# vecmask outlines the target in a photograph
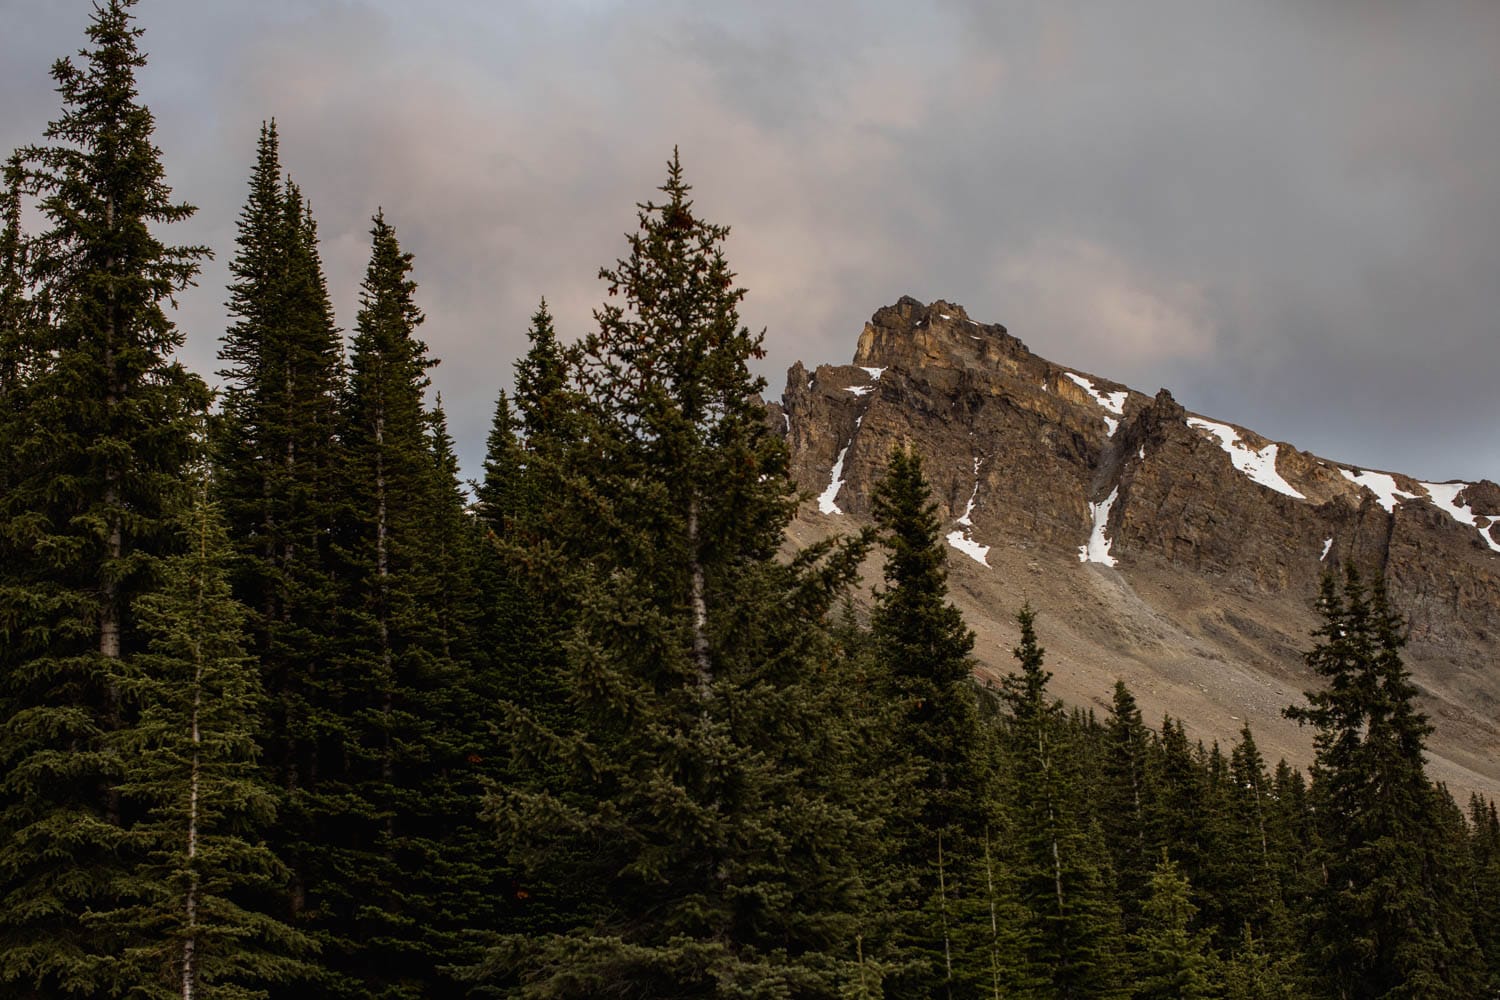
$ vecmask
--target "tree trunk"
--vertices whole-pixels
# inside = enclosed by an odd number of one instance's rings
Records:
[[[690,569],[690,595],[693,624],[692,650],[698,676],[697,680],[700,698],[706,702],[712,697],[712,672],[709,641],[707,635],[708,620],[705,592],[705,577],[699,553],[699,513],[697,496],[693,496],[689,501],[687,518],[688,554]]]

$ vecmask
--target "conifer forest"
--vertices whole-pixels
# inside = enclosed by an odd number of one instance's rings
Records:
[[[1458,801],[1423,773],[1428,724],[1402,660],[1404,625],[1378,578],[1325,577],[1305,658],[1322,685],[1289,712],[1315,735],[1316,761],[1305,771],[1263,758],[1248,727],[1233,746],[1202,745],[1175,718],[1145,719],[1121,682],[1106,713],[1068,709],[1048,691],[1046,607],[1018,607],[1013,671],[995,687],[972,680],[974,635],[948,600],[944,548],[920,455],[896,451],[874,499],[874,528],[791,552],[783,539],[800,499],[749,366],[762,341],[742,324],[724,227],[699,217],[675,152],[621,247],[605,249],[593,329],[565,342],[542,300],[530,318],[529,349],[497,396],[481,482],[463,483],[440,401],[429,397],[421,290],[393,220],[375,213],[353,329],[336,329],[313,216],[267,120],[247,170],[223,331],[216,393],[180,363],[171,306],[210,249],[172,243],[173,225],[195,209],[174,199],[135,80],[145,63],[130,0],[99,0],[81,53],[54,66],[60,107],[49,129],[5,163],[0,282],[0,995],[13,998],[991,998],[1479,998],[1500,995],[1500,822],[1493,801]],[[881,577],[871,600],[857,585],[864,564]]]

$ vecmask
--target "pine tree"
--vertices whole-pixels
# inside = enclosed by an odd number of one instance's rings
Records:
[[[566,457],[567,493],[557,498],[546,541],[568,552],[578,569],[568,620],[569,727],[549,727],[518,706],[509,710],[518,751],[569,772],[544,788],[498,788],[489,805],[510,856],[545,883],[566,879],[595,888],[570,933],[515,935],[500,944],[480,975],[511,968],[522,996],[831,996],[859,979],[857,837],[871,826],[845,776],[857,761],[840,714],[841,685],[827,618],[857,566],[861,546],[821,547],[782,563],[776,556],[795,503],[782,442],[767,431],[747,362],[760,354],[760,339],[739,324],[739,290],[721,249],[728,230],[697,218],[675,156],[660,201],[642,204],[626,258],[600,272],[613,299],[595,313],[598,329],[583,341],[574,368],[588,422]]]
[[[984,807],[993,799],[993,771],[979,727],[975,693],[971,684],[973,635],[947,597],[945,557],[936,510],[917,454],[897,448],[889,458],[886,474],[872,494],[872,514],[887,557],[884,570],[885,588],[877,593],[871,623],[876,660],[890,676],[890,697],[897,707],[892,742],[900,758],[891,769],[893,776],[908,768],[913,774],[903,791],[899,858],[914,882],[916,956],[922,966],[915,979],[892,986],[933,995],[950,997],[963,994],[962,981],[992,978],[987,948],[966,955],[963,942],[976,936],[960,924],[981,895],[977,878],[995,873],[983,865],[982,843],[993,822]]]
[[[28,243],[24,282],[47,300],[47,322],[27,332],[28,373],[9,394],[14,416],[5,456],[11,477],[0,500],[0,562],[6,570],[0,597],[0,701],[5,709],[0,738],[0,980],[13,995],[97,995],[114,987],[93,957],[118,950],[120,937],[90,931],[82,914],[117,906],[120,866],[127,863],[127,824],[117,790],[125,774],[115,737],[132,723],[121,693],[131,660],[146,644],[130,609],[156,586],[157,559],[173,547],[172,511],[192,449],[193,416],[208,402],[204,384],[171,358],[183,339],[163,308],[195,276],[206,249],[162,243],[152,228],[188,218],[194,209],[173,201],[152,136],[152,114],[136,100],[135,73],[145,62],[130,15],[131,0],[109,0],[95,7],[81,66],[63,58],[52,68],[64,109],[45,134],[55,145],[29,148],[23,154],[49,228]]]
[[[1324,577],[1318,605],[1323,621],[1306,661],[1327,683],[1326,689],[1306,693],[1307,705],[1286,709],[1287,716],[1316,726],[1314,788],[1319,810],[1325,880],[1315,901],[1315,963],[1336,995],[1343,997],[1465,997],[1477,995],[1480,959],[1466,914],[1461,910],[1457,860],[1444,834],[1439,793],[1428,781],[1423,770],[1424,743],[1432,728],[1415,704],[1416,691],[1398,653],[1404,642],[1403,622],[1388,607],[1382,584],[1369,597],[1355,569],[1349,567],[1341,593],[1330,576]]]
[[[1029,912],[1028,960],[1035,976],[1043,981],[1047,994],[1067,998],[1121,996],[1119,980],[1121,952],[1119,914],[1108,883],[1112,879],[1099,826],[1089,821],[1078,791],[1077,765],[1065,740],[1066,728],[1061,703],[1051,699],[1045,690],[1051,675],[1044,668],[1044,651],[1036,639],[1034,614],[1028,605],[1016,617],[1022,633],[1014,654],[1020,669],[1004,677],[1002,691],[1009,710],[1006,729],[1011,798],[1018,841],[1014,849],[1021,900]]]
[[[189,506],[178,517],[184,547],[164,563],[162,589],[135,602],[142,632],[150,637],[150,652],[136,657],[123,694],[141,708],[138,724],[115,735],[119,753],[138,762],[119,789],[123,798],[141,817],[128,833],[132,856],[141,859],[128,874],[123,907],[90,915],[89,928],[117,933],[129,944],[103,962],[111,981],[131,985],[131,996],[219,998],[264,996],[263,987],[301,976],[309,941],[281,920],[255,907],[283,884],[287,873],[262,840],[274,818],[275,791],[258,768],[256,739],[264,703],[257,666],[243,651],[244,610],[228,591],[228,539],[209,496],[206,468]]]

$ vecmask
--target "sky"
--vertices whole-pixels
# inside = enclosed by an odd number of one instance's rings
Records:
[[[701,216],[732,227],[726,254],[748,293],[741,316],[767,338],[762,373],[778,396],[790,363],[848,363],[864,321],[904,294],[961,303],[975,320],[1001,323],[1043,357],[1153,393],[1164,385],[1188,408],[1346,463],[1434,480],[1500,478],[1500,5],[1482,2],[1142,0],[1133,3],[864,0],[502,0],[143,0],[134,8],[150,63],[139,73],[140,94],[155,116],[169,184],[200,211],[162,235],[217,250],[177,312],[187,362],[214,382],[229,260],[261,121],[277,119],[284,165],[312,202],[341,326],[352,327],[374,211],[381,207],[414,259],[425,341],[442,364],[433,371],[468,475],[477,474],[496,392],[509,385],[531,312],[545,295],[565,340],[585,334],[606,293],[597,272],[623,255],[638,203],[652,196],[677,145]],[[85,44],[88,0],[0,0],[0,151],[36,141],[59,109],[48,67]]]

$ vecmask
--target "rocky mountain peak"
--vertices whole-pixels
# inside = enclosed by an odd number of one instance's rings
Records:
[[[1168,636],[1187,659],[1278,682],[1295,699],[1312,598],[1322,572],[1351,562],[1367,573],[1385,573],[1394,602],[1411,620],[1414,671],[1432,699],[1441,734],[1445,713],[1464,720],[1458,728],[1500,751],[1500,678],[1493,661],[1500,624],[1500,488],[1493,483],[1432,483],[1324,459],[1233,424],[1187,411],[1163,388],[1151,397],[1104,377],[1060,366],[1034,353],[1002,325],[977,322],[958,304],[905,297],[876,311],[859,335],[852,365],[792,366],[781,404],[771,408],[789,442],[794,476],[810,496],[803,524],[810,530],[833,530],[868,515],[870,494],[894,446],[914,446],[923,457],[971,616],[986,615],[1002,632],[1020,598],[1048,593],[1057,599],[1054,614],[1080,623],[1079,660],[1144,663],[1149,657],[1120,638],[1108,614],[1125,615],[1132,635]],[[1457,787],[1483,784],[1458,762]],[[1500,792],[1500,767],[1491,753],[1487,779]],[[1212,670],[1193,685],[1212,692]],[[1006,669],[1003,644],[994,669]]]

